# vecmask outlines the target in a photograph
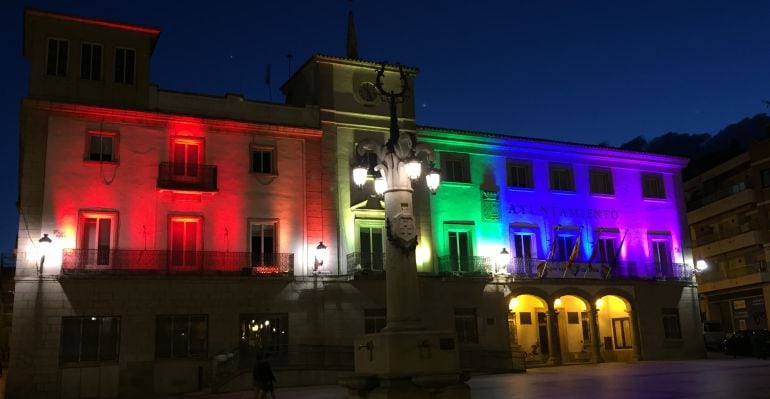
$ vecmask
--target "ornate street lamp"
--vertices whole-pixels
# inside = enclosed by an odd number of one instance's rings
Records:
[[[403,101],[409,90],[407,75],[399,64],[400,92],[386,91],[382,84],[386,66],[384,62],[377,72],[375,85],[382,99],[390,103],[390,137],[384,144],[367,138],[356,145],[356,154],[363,159],[368,154],[375,154],[378,160],[373,173],[381,175],[375,179],[375,190],[383,196],[387,238],[385,247],[386,325],[381,332],[355,337],[355,369],[358,376],[351,377],[345,385],[361,391],[361,384],[373,387],[368,380],[374,375],[387,397],[427,397],[434,389],[450,385],[457,387],[453,392],[453,398],[470,398],[470,389],[464,384],[460,366],[456,332],[427,330],[422,326],[416,262],[417,231],[416,220],[413,210],[413,184],[423,173],[422,160],[429,162],[425,181],[429,190],[434,193],[440,184],[439,171],[433,167],[434,155],[432,147],[423,143],[418,143],[414,134],[399,134],[396,104]],[[403,384],[404,376],[412,376],[412,383]],[[354,169],[354,183],[359,172]],[[369,397],[365,392],[361,397]]]
[[[353,169],[353,180],[357,187],[361,189],[365,183],[368,177],[368,169],[364,164],[360,164]]]
[[[502,248],[501,252],[497,255],[497,260],[499,271],[499,273],[504,274],[506,270],[506,268],[509,263],[511,259],[511,254],[508,252],[506,248]]]
[[[40,257],[40,264],[38,272],[38,275],[41,275],[43,271],[43,268],[46,256],[50,250],[52,239],[47,235],[49,234],[44,234],[38,241],[39,245]]]

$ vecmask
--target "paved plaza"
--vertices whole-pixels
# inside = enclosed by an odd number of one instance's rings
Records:
[[[658,361],[627,363],[610,363],[530,369],[526,373],[474,376],[470,382],[473,398],[493,399],[512,398],[553,399],[578,398],[600,399],[605,398],[640,399],[657,398],[704,398],[765,399],[770,397],[770,360],[747,358],[736,359],[721,356],[712,359],[684,361]],[[336,399],[345,398],[345,390],[336,386],[316,386],[299,388],[278,388],[275,395],[281,399]],[[190,395],[184,397],[214,399],[252,399],[255,395],[249,391],[215,395]]]

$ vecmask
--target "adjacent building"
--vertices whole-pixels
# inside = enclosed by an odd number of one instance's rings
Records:
[[[372,91],[377,64],[359,59],[314,55],[282,87],[286,104],[251,101],[233,93],[222,97],[165,91],[150,83],[150,60],[160,29],[31,10],[25,11],[24,54],[30,64],[29,95],[22,100],[19,236],[8,397],[149,397],[196,391],[245,389],[250,385],[249,369],[257,352],[270,353],[281,384],[333,383],[339,375],[352,372],[353,337],[382,329],[386,321],[383,250],[387,235],[382,204],[371,179],[360,189],[350,179],[354,165],[373,165],[371,156],[355,154],[356,143],[368,138],[382,139],[389,129],[389,109]],[[509,371],[529,365],[703,357],[697,289],[692,274],[681,181],[685,159],[597,146],[422,126],[415,121],[414,100],[419,91],[398,106],[400,130],[435,148],[443,183],[434,195],[415,184],[415,211],[419,232],[417,261],[424,326],[457,332],[463,367],[479,372]],[[396,84],[398,67],[386,66],[385,84]],[[419,70],[405,67],[410,84]],[[315,251],[326,246],[326,257]]]
[[[770,275],[767,268],[767,261],[770,257],[770,238],[769,232],[770,201],[770,141],[751,142],[749,150],[714,167],[688,180],[684,185],[688,211],[687,216],[692,242],[694,260],[705,262],[707,268],[697,275],[702,316],[704,320],[720,322],[726,332],[748,329],[768,329],[767,310],[770,305]]]

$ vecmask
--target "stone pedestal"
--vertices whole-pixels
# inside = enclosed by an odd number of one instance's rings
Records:
[[[348,388],[350,397],[367,398],[446,398],[461,399],[470,398],[470,389],[465,382],[471,376],[460,371],[459,350],[455,333],[447,331],[410,331],[384,332],[356,337],[354,358],[356,374],[340,380],[340,384]]]

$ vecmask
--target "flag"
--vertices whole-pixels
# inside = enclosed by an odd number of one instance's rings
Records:
[[[538,264],[538,277],[542,278],[546,276],[547,274],[548,263],[552,260],[555,255],[557,243],[558,236],[558,232],[561,226],[562,225],[557,225],[554,231],[549,252],[547,257],[545,261]]]
[[[574,261],[577,257],[580,251],[580,247],[582,232],[583,227],[581,226],[570,255],[566,263],[564,272],[562,277],[565,277],[568,270],[570,270],[572,265]]]
[[[609,278],[609,277],[613,270],[617,265],[617,263],[619,259],[624,242],[628,232],[628,229],[626,229],[619,245],[615,254],[614,258],[608,267],[606,268],[605,279]]]
[[[266,68],[265,83],[266,85],[270,85],[271,83],[271,65],[269,64],[267,64]]]
[[[593,270],[592,263],[596,257],[598,253],[598,249],[599,237],[596,237],[592,245],[591,253],[588,259],[587,264],[586,270],[584,274],[584,278],[588,272],[592,272]]]

